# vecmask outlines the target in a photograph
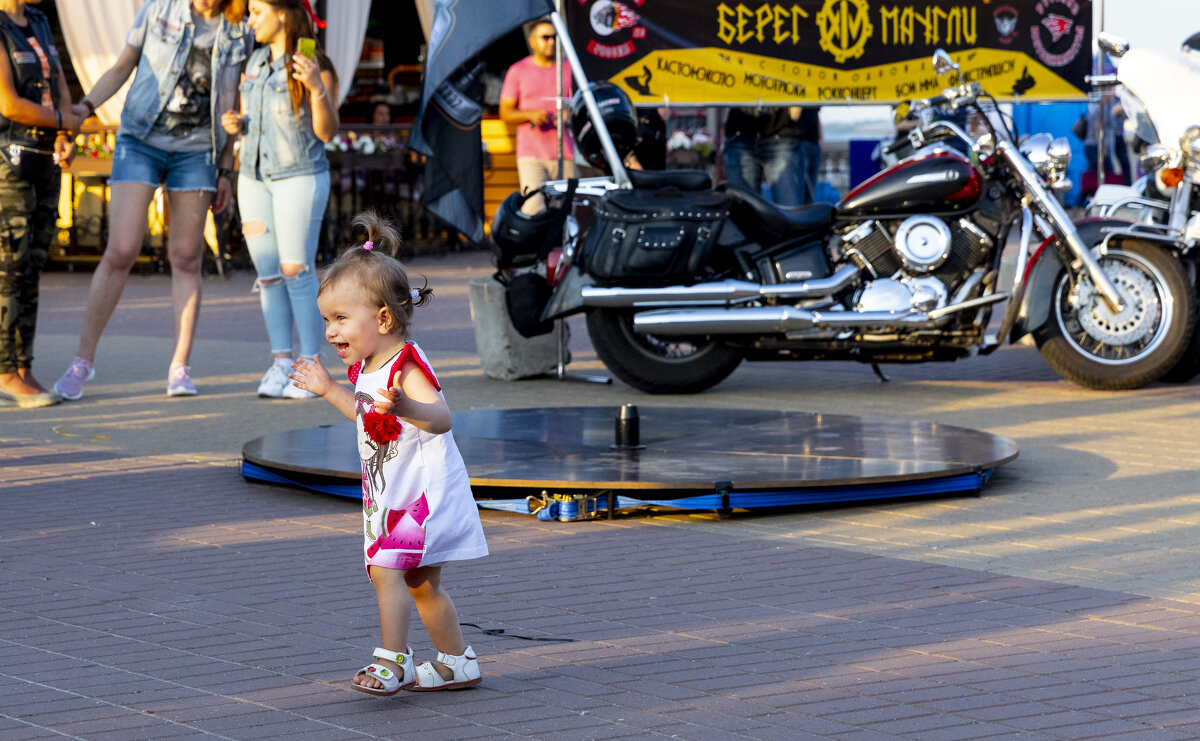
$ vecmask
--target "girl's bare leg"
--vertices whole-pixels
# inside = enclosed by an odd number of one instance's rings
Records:
[[[405,572],[371,565],[370,572],[376,594],[380,617],[381,647],[388,650],[403,653],[407,651],[408,639],[408,630],[411,617],[412,602],[405,587]],[[364,674],[357,676],[354,680],[357,684],[371,688],[382,688],[383,684],[373,677]],[[396,663],[378,658],[373,661],[389,667],[403,678],[403,669]]]
[[[452,655],[462,655],[466,649],[456,609],[449,595],[441,588],[440,581],[442,567],[421,567],[404,572],[404,578],[422,621],[436,649],[441,652]],[[433,667],[443,678],[449,680],[453,678],[453,671],[434,660]]]

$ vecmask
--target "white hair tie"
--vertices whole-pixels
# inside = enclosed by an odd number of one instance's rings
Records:
[[[410,292],[411,299],[413,303],[417,302],[420,298],[420,291],[417,289],[411,289]]]

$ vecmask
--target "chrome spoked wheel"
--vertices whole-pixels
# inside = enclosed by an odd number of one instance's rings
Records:
[[[1090,388],[1110,390],[1138,388],[1161,378],[1181,359],[1191,337],[1197,314],[1191,290],[1182,266],[1172,254],[1155,245],[1127,241],[1098,259],[1102,269],[1116,288],[1124,305],[1119,311],[1109,307],[1086,274],[1073,278],[1064,271],[1056,281],[1052,300],[1053,312],[1049,324],[1039,333],[1039,350],[1050,365],[1063,377]]]
[[[1171,325],[1176,313],[1175,298],[1171,295],[1163,272],[1140,256],[1130,253],[1112,252],[1100,261],[1103,270],[1115,286],[1124,304],[1120,311],[1112,311],[1086,274],[1081,277],[1073,289],[1067,275],[1063,275],[1057,286],[1055,303],[1057,319],[1064,336],[1076,350],[1100,363],[1116,365],[1130,364],[1155,352],[1168,337],[1163,329]]]

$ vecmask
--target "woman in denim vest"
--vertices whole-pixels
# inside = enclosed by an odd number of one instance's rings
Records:
[[[74,154],[74,145],[67,133],[78,125],[46,15],[33,8],[26,8],[27,0],[0,0],[0,405],[28,408],[48,406],[62,401],[58,395],[48,392],[32,375],[32,355],[38,305],[39,279],[55,229],[60,185],[59,164],[66,168]],[[41,0],[28,0],[31,5]]]
[[[274,360],[257,387],[259,396],[296,399],[314,396],[294,386],[287,377],[293,358],[293,326],[298,336],[301,356],[312,358],[325,343],[324,323],[317,306],[318,283],[314,267],[320,229],[330,190],[329,168],[324,146],[338,131],[336,74],[330,62],[318,48],[311,59],[297,52],[299,37],[314,37],[314,25],[323,26],[306,0],[249,0],[249,22],[261,46],[254,51],[246,65],[241,86],[241,115],[230,109],[221,119],[227,133],[242,134],[237,191],[244,236],[258,276],[262,309]]]
[[[195,395],[188,364],[199,310],[204,224],[210,205],[217,214],[229,206],[231,190],[232,140],[219,124],[220,113],[233,105],[242,68],[253,42],[244,18],[244,0],[147,0],[140,10],[119,57],[75,108],[80,115],[89,115],[116,92],[137,69],[124,104],[113,158],[108,245],[91,281],[88,306],[75,359],[54,387],[66,399],[80,399],[84,382],[92,378],[96,348],[142,246],[147,224],[147,209],[159,185],[165,188],[170,212],[169,258],[171,266],[176,345],[168,372],[167,395]]]

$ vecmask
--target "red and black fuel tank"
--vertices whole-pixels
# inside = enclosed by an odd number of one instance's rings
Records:
[[[967,211],[977,202],[982,192],[983,177],[964,157],[954,152],[940,151],[910,157],[877,174],[855,188],[836,205],[837,217],[857,217]]]

